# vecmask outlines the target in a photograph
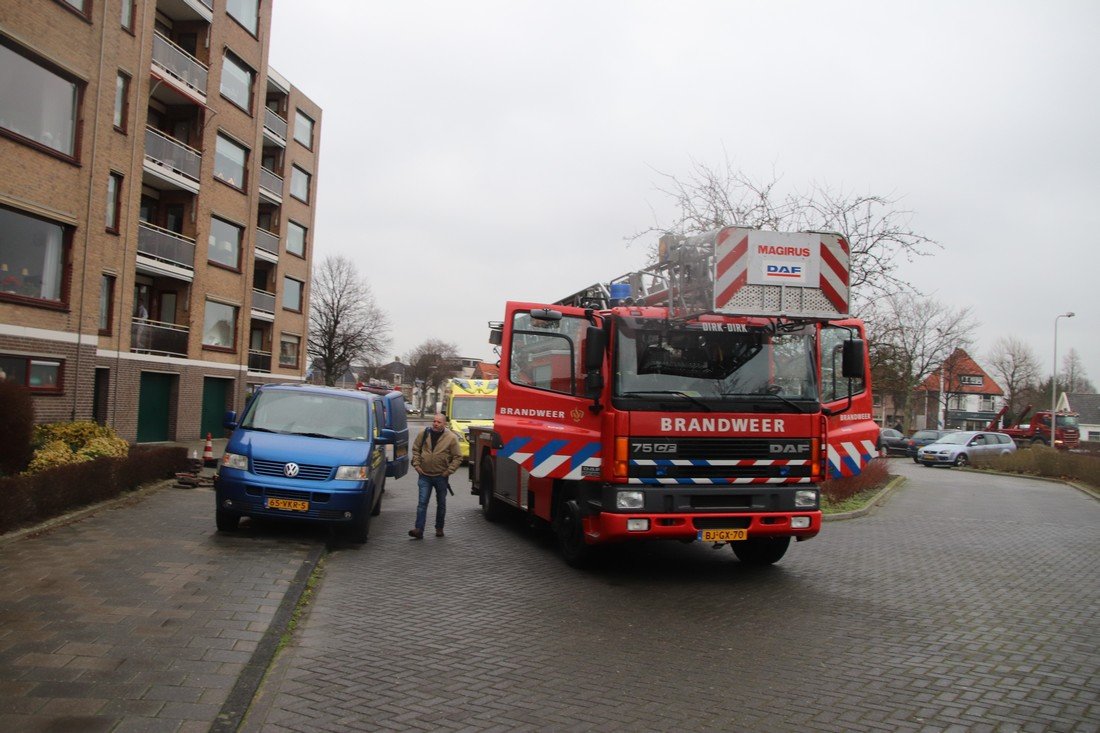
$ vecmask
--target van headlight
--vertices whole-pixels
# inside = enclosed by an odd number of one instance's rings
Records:
[[[815,508],[818,503],[818,492],[815,490],[798,490],[795,492],[794,503],[795,507],[800,509],[807,508]]]
[[[356,465],[354,466],[339,466],[336,472],[335,479],[339,480],[364,481],[369,477],[366,465]]]
[[[616,499],[616,508],[621,509],[635,510],[644,508],[644,497],[642,491],[618,491]]]
[[[248,468],[248,457],[244,455],[225,452],[222,457],[221,466],[246,471]]]

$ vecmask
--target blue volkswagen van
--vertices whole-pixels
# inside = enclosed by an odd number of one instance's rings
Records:
[[[258,387],[238,421],[233,411],[225,415],[225,426],[233,431],[214,479],[217,530],[227,532],[236,531],[240,517],[272,517],[329,523],[345,529],[353,542],[367,541],[370,517],[379,513],[387,470],[386,445],[398,446],[398,434],[387,426],[386,409],[381,396],[365,392],[302,384],[271,384]],[[401,448],[407,453],[407,430]]]

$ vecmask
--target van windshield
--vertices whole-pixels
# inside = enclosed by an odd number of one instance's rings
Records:
[[[251,402],[240,424],[242,428],[284,434],[352,440],[367,440],[370,433],[369,401],[360,399],[317,393],[261,390]]]

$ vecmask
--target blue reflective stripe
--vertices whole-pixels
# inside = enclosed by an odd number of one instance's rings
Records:
[[[702,459],[692,459],[691,462],[693,466],[701,467],[705,467],[710,466],[710,462],[706,460]]]
[[[537,466],[555,454],[559,449],[568,444],[568,440],[552,440],[534,454],[533,466]]]
[[[601,443],[597,442],[591,442],[580,449],[572,458],[570,462],[570,469],[574,469],[581,465],[589,458],[596,454],[601,449]]]
[[[517,452],[531,441],[531,437],[525,437],[521,436],[512,439],[499,450],[499,455],[503,457],[508,457]]]

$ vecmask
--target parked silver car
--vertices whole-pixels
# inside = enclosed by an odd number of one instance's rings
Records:
[[[919,463],[930,466],[939,465],[965,466],[975,458],[1000,455],[1015,452],[1016,446],[1011,437],[1002,433],[974,431],[961,431],[945,435],[936,442],[918,449],[917,458]]]

